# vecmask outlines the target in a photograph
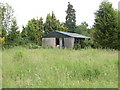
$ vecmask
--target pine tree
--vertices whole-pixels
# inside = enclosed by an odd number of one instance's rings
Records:
[[[70,2],[68,2],[68,7],[66,13],[67,14],[66,19],[65,25],[68,29],[69,32],[75,32],[76,24],[76,16],[75,12],[76,12],[74,8],[73,10],[73,5],[70,4]]]

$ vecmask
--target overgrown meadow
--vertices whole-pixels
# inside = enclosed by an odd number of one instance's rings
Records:
[[[1,47],[0,50],[0,89],[2,89],[2,56]]]
[[[2,87],[5,88],[117,88],[118,86],[118,51],[114,50],[91,49],[83,49],[79,50],[67,49],[46,49],[42,48],[38,49],[30,49],[19,47],[15,47],[15,48],[3,50],[2,55],[2,63],[3,67],[2,74]]]

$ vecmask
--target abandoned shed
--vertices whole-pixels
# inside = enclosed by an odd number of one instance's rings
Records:
[[[47,35],[42,38],[42,45],[45,46],[51,46],[55,48],[57,46],[59,46],[61,48],[74,48],[74,45],[77,43],[81,44],[81,42],[87,38],[88,39],[90,39],[90,37],[86,37],[86,36],[75,33],[64,32],[60,31],[56,31],[54,32],[53,32]]]

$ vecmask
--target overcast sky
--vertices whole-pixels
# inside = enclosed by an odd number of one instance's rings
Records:
[[[45,21],[46,16],[48,13],[52,13],[53,10],[56,16],[56,18],[60,20],[60,22],[64,22],[65,20],[66,15],[65,10],[67,10],[67,6],[69,1],[73,6],[73,7],[76,11],[76,22],[78,26],[79,24],[80,26],[81,22],[86,21],[91,27],[94,23],[94,11],[95,13],[97,9],[98,10],[100,3],[104,0],[0,0],[0,2],[5,2],[6,4],[6,2],[11,5],[15,12],[15,15],[17,19],[18,25],[21,29],[22,25],[26,25],[28,21],[29,20],[33,18],[42,17],[43,17],[44,21]],[[120,0],[107,0],[109,1],[113,4],[113,8],[118,9],[118,1]]]

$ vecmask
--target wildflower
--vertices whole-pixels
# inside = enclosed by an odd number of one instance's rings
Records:
[[[4,45],[5,43],[5,38],[4,37],[0,37],[0,45]]]

